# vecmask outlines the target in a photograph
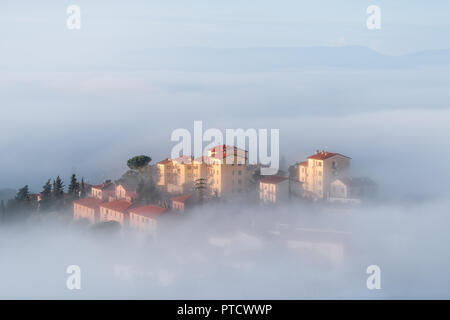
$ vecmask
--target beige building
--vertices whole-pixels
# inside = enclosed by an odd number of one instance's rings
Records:
[[[158,171],[158,181],[157,185],[165,187],[168,193],[175,194],[183,194],[192,191],[195,181],[200,178],[205,178],[207,173],[207,163],[203,161],[203,157],[195,159],[189,156],[184,156],[174,159],[166,159],[157,163]]]
[[[92,224],[99,221],[100,205],[103,203],[101,199],[90,197],[92,198],[85,198],[73,201],[74,220],[78,220],[85,219],[89,220]]]
[[[100,221],[103,222],[110,221],[114,221],[118,222],[121,226],[125,226],[128,222],[128,210],[132,205],[132,203],[125,200],[114,200],[116,201],[107,202],[100,205]]]
[[[129,202],[133,202],[138,198],[137,191],[137,185],[135,184],[127,183],[123,182],[115,185],[115,192],[114,196],[111,196],[109,201],[118,200],[125,200]]]
[[[166,209],[158,206],[150,205],[145,206],[141,206],[129,209],[128,211],[129,217],[129,227],[136,230],[150,234],[154,234],[156,232],[157,224],[157,219],[161,214],[165,212]]]
[[[230,146],[224,145],[219,145],[207,151],[207,155],[194,159],[189,156],[183,156],[176,159],[166,159],[157,163],[158,171],[158,186],[164,186],[169,193],[181,195],[192,192],[195,184],[198,179],[206,179],[207,183],[208,193],[212,195],[222,196],[226,194],[237,193],[244,191],[247,187],[248,181],[254,170],[254,166],[248,166],[248,162],[247,151]]]
[[[303,195],[309,197],[320,199],[325,199],[329,198],[331,184],[334,180],[347,177],[349,176],[350,162],[351,158],[337,153],[322,151],[318,151],[313,155],[308,157],[307,161],[297,164],[298,168],[298,179],[302,184]]]
[[[289,196],[289,181],[287,177],[277,176],[268,176],[260,180],[259,187],[259,197],[262,202],[267,203],[272,203],[274,204],[278,202],[286,201]]]
[[[232,146],[220,145],[208,150],[208,160],[209,164],[207,170],[208,188],[211,194],[221,196],[240,193],[246,190],[250,179],[253,172],[254,166],[248,166],[248,160],[247,151]]]
[[[115,187],[113,183],[112,184],[110,180],[106,180],[103,184],[91,186],[91,197],[100,199],[104,201],[108,201],[110,197],[115,195]]]

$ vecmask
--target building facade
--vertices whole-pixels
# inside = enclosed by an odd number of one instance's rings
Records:
[[[157,227],[157,219],[161,214],[165,212],[166,209],[158,206],[150,205],[145,206],[141,206],[129,209],[128,211],[129,217],[129,227],[136,230],[150,234],[155,234]]]
[[[349,176],[350,162],[351,158],[340,154],[324,151],[318,151],[313,155],[308,157],[306,161],[297,164],[298,168],[298,179],[302,184],[303,195],[309,197],[320,199],[325,199],[329,198],[330,194],[331,183],[337,179],[344,178]]]
[[[86,198],[73,201],[73,214],[74,220],[86,219],[92,223],[97,223],[100,219],[100,205],[104,202],[100,199],[96,198],[89,197],[91,198]]]
[[[101,199],[103,201],[109,201],[110,197],[115,195],[115,187],[113,183],[109,180],[108,180],[103,183],[104,184],[96,185],[92,186],[90,196],[93,198]]]
[[[113,201],[104,203],[100,205],[100,222],[113,221],[118,222],[122,226],[126,226],[128,223],[128,209],[132,206],[131,202],[124,200],[115,200]]]
[[[287,200],[289,196],[289,181],[287,177],[277,176],[268,176],[260,180],[259,185],[259,199],[264,203],[270,203],[275,204],[275,203]]]

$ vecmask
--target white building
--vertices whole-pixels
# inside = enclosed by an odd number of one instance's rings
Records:
[[[367,178],[356,178],[346,177],[348,178],[337,179],[331,183],[329,201],[333,202],[352,203],[360,203],[362,199],[373,198],[376,194],[376,184],[371,179]]]

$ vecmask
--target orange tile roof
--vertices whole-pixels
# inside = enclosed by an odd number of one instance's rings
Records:
[[[77,200],[74,201],[74,203],[82,206],[94,209],[100,208],[99,207],[103,202],[102,200],[97,198],[93,198],[89,197],[90,198],[85,198]]]
[[[172,162],[171,159],[167,158],[163,160],[158,162],[157,164],[161,164],[163,165],[168,164]]]
[[[190,164],[193,158],[194,157],[188,156],[181,156],[177,158],[172,160],[174,162],[184,164]]]
[[[313,155],[308,157],[308,159],[320,160],[324,160],[338,155],[341,156],[348,158],[350,157],[348,157],[338,153],[329,152],[325,151],[320,151]]]
[[[125,213],[126,210],[131,207],[132,204],[129,202],[125,200],[114,200],[116,201],[107,202],[102,204],[101,207],[116,211],[120,212]]]
[[[209,164],[211,162],[211,158],[207,156],[200,156],[202,157],[198,157],[194,159],[195,162],[200,163],[204,163]]]
[[[300,162],[299,165],[302,166],[308,166],[308,161],[303,161],[305,162]]]
[[[132,213],[137,215],[144,216],[150,218],[154,218],[162,214],[167,209],[157,206],[152,205],[149,205],[145,206],[134,207],[127,212]]]
[[[110,182],[105,182],[105,183],[98,185],[93,185],[91,188],[103,190],[108,189],[115,186]]]
[[[276,184],[282,182],[288,179],[287,177],[278,176],[274,175],[270,176],[263,178],[259,181],[263,183]]]
[[[183,195],[171,198],[172,201],[180,202],[184,202],[190,197],[191,197],[192,194],[186,194],[184,195]]]

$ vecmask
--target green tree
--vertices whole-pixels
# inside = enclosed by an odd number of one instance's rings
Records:
[[[45,211],[50,209],[52,205],[53,201],[52,194],[52,188],[51,179],[48,179],[44,186],[43,185],[43,189],[41,192],[41,199],[39,205],[39,210],[41,211]]]
[[[26,204],[29,200],[29,196],[30,196],[29,192],[29,188],[28,185],[26,185],[18,191],[15,197],[15,201],[19,204]]]
[[[68,195],[71,200],[75,200],[79,198],[80,189],[80,185],[78,182],[75,174],[72,174],[69,186],[68,187]]]
[[[27,185],[20,189],[19,189],[14,199],[8,200],[7,213],[7,220],[16,220],[24,218],[31,213],[32,208],[29,191],[28,185]]]
[[[155,168],[152,166],[147,166],[146,168],[140,171],[138,175],[137,175],[132,178],[137,179],[138,184],[136,192],[138,196],[138,202],[142,204],[151,204],[156,202],[161,199],[161,195],[157,187],[154,179],[155,177]]]
[[[80,188],[80,198],[85,198],[87,194],[86,186],[84,180],[83,176],[81,181]]]
[[[132,170],[137,170],[139,171],[150,163],[152,159],[150,157],[143,155],[139,155],[141,156],[136,156],[128,160],[127,163],[128,167]]]
[[[55,207],[55,208],[59,209],[60,208],[64,205],[64,186],[63,182],[59,176],[57,176],[56,180],[53,181],[53,185],[52,196],[54,201]]]

